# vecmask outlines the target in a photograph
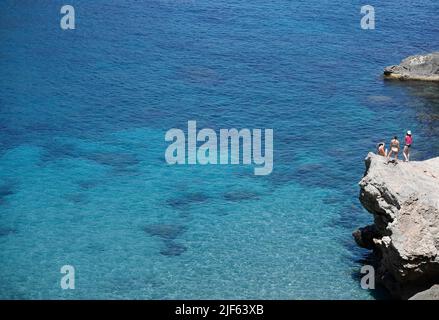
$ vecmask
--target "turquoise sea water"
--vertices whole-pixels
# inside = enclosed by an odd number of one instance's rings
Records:
[[[382,68],[413,54],[439,50],[439,3],[435,0],[399,0],[376,4],[376,30],[361,30],[360,25],[362,1],[259,1],[167,0],[133,1],[69,1],[76,8],[76,31],[62,31],[59,26],[61,1],[5,1],[0,6],[0,298],[47,299],[189,299],[255,298],[266,299],[370,299],[386,297],[379,293],[363,290],[359,283],[359,270],[368,258],[367,251],[355,247],[351,232],[373,220],[358,202],[358,183],[364,171],[363,159],[377,142],[410,129],[414,132],[413,158],[421,160],[439,154],[439,86],[431,84],[384,82],[381,77]],[[250,166],[168,166],[164,160],[166,130],[174,127],[185,129],[189,120],[196,120],[199,128],[272,128],[274,132],[274,172],[267,176],[255,176]],[[62,265],[74,265],[76,272],[76,290],[62,290],[59,284]]]

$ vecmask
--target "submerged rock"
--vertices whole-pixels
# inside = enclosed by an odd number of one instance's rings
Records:
[[[69,194],[64,196],[64,197],[67,201],[72,203],[75,204],[83,204],[88,202],[87,196],[85,194],[81,193],[77,193],[73,194]]]
[[[0,237],[7,236],[12,234],[16,234],[17,232],[17,230],[13,228],[5,227],[0,227]]]
[[[152,224],[154,225],[149,225],[144,228],[145,232],[152,236],[156,236],[162,239],[167,240],[173,240],[185,232],[185,227],[180,225],[168,224]]]
[[[190,193],[181,195],[180,197],[176,198],[169,199],[166,201],[167,205],[177,209],[187,209],[190,205],[202,203],[208,200],[209,198],[207,194],[196,192],[194,193]]]
[[[389,79],[410,80],[437,81],[439,81],[439,52],[435,52],[430,54],[424,55],[417,55],[411,56],[401,61],[400,65],[395,65],[384,68],[384,77]]]
[[[366,159],[366,173],[360,184],[360,200],[363,206],[374,215],[374,225],[354,232],[354,237],[359,245],[374,250],[380,260],[376,278],[396,297],[406,299],[416,293],[439,283],[439,157],[425,161],[393,164],[387,164],[384,157],[369,153]]]
[[[239,191],[232,191],[226,192],[223,196],[225,200],[237,202],[247,200],[258,200],[259,198],[259,194],[254,192],[242,190],[237,190]]]
[[[160,254],[167,256],[178,256],[186,252],[187,248],[183,245],[171,240],[167,241],[165,241],[165,246],[160,252]]]
[[[159,237],[164,243],[164,247],[160,250],[160,254],[167,256],[178,256],[184,253],[188,249],[183,245],[174,241],[187,230],[184,226],[175,224],[152,224],[154,225],[149,225],[144,228],[144,231],[151,236]]]
[[[0,205],[4,203],[5,203],[7,197],[12,195],[15,194],[14,184],[4,184],[4,185],[0,185]]]
[[[0,186],[0,197],[5,197],[11,195],[13,195],[15,192],[12,184],[5,184]]]
[[[85,157],[100,164],[105,165],[112,166],[117,168],[122,169],[129,167],[138,165],[140,162],[135,155],[128,153],[106,152],[101,153],[96,153],[85,155]]]

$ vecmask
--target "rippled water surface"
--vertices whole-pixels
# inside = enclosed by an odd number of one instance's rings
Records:
[[[364,171],[363,159],[378,141],[411,129],[414,133],[413,158],[421,160],[439,154],[439,87],[433,84],[384,82],[381,77],[382,68],[412,54],[439,50],[439,4],[436,0],[392,1],[376,4],[376,30],[361,30],[360,1],[261,1],[166,0],[134,1],[70,1],[76,10],[76,31],[62,31],[59,26],[61,1],[3,1],[0,8],[0,298],[51,299],[117,298],[160,299],[190,298],[373,299],[382,296],[360,289],[359,270],[368,254],[354,245],[351,230],[371,222],[371,216],[359,205],[357,184]],[[185,129],[189,120],[196,120],[199,128],[274,128],[274,172],[267,176],[255,176],[250,166],[168,166],[164,160],[165,132],[172,127]],[[60,266],[72,264],[76,271],[76,290],[60,290]]]

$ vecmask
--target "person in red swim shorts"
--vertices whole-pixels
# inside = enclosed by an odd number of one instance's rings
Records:
[[[413,141],[412,134],[410,130],[408,130],[405,137],[405,145],[403,150],[403,154],[406,162],[409,162],[410,158],[410,151]]]

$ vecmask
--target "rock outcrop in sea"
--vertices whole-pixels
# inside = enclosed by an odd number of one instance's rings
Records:
[[[420,292],[416,294],[408,300],[439,300],[439,285],[435,285],[431,287],[431,288],[424,291]]]
[[[360,200],[362,204],[374,217],[374,224],[355,231],[353,235],[358,245],[373,250],[378,262],[376,273],[376,280],[386,287],[395,298],[407,299],[413,296],[413,299],[438,298],[438,286],[433,286],[439,283],[439,157],[424,161],[403,162],[387,164],[387,158],[369,153],[365,161],[366,165],[366,172],[360,183]]]
[[[384,69],[384,77],[389,79],[410,80],[435,81],[439,81],[439,52],[435,52],[430,54],[422,55],[417,55],[411,56],[401,61],[400,65],[395,65],[389,66]]]

